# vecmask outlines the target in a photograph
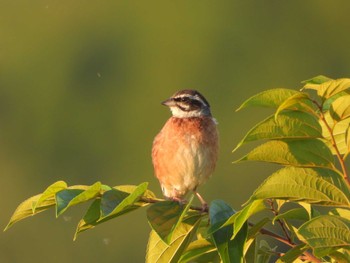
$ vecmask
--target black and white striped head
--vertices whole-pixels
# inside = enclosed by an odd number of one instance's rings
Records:
[[[210,106],[207,100],[198,91],[194,90],[182,90],[177,92],[172,96],[168,99],[162,102],[162,104],[169,107],[174,117],[181,118],[199,117],[204,116],[211,116]]]

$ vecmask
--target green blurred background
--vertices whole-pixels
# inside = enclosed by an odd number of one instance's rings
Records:
[[[238,113],[233,112],[246,98],[260,91],[275,87],[301,88],[300,81],[321,74],[336,78],[350,76],[349,1],[118,1],[114,0],[98,1],[43,1],[11,1],[1,0],[0,5],[0,134],[1,209],[0,226],[4,227],[17,205],[26,198],[42,191],[50,184],[58,180],[64,180],[70,184],[91,184],[99,180],[108,185],[133,184],[149,181],[151,189],[160,195],[159,184],[153,176],[150,153],[153,138],[170,115],[169,111],[159,103],[181,88],[199,89],[211,103],[213,113],[219,122],[221,141],[220,159],[214,177],[200,189],[207,200],[223,199],[238,209],[263,179],[275,168],[257,163],[231,164],[242,152],[233,155],[231,151],[249,128],[267,113],[260,110],[249,109]],[[80,235],[77,241],[72,241],[75,226],[88,206],[73,208],[56,220],[52,210],[16,224],[10,231],[0,234],[0,262],[143,262],[149,230],[144,209],[110,221]]]

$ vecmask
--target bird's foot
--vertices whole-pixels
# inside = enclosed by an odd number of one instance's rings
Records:
[[[207,203],[197,191],[194,191],[195,194],[201,203],[202,207],[202,210],[200,210],[204,213],[205,212],[209,212],[209,207]]]

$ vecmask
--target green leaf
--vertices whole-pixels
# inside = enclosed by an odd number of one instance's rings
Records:
[[[313,78],[302,81],[301,83],[304,83],[306,85],[318,85],[331,80],[334,80],[330,78],[322,75],[318,75],[320,76],[313,77]],[[310,89],[313,87],[311,86],[308,88]]]
[[[276,111],[275,115],[276,119],[277,117],[282,111],[289,110],[305,112],[309,113],[313,115],[316,115],[315,107],[307,93],[299,92],[298,92],[285,100],[284,102],[280,104]]]
[[[340,248],[350,248],[350,220],[337,216],[326,215],[322,215],[311,220],[305,223],[298,229],[297,233],[299,239],[309,245],[313,249],[316,256],[318,257],[322,257]]]
[[[171,201],[158,202],[150,206],[147,210],[147,217],[150,224],[152,228],[160,237],[165,243],[169,244],[174,231],[179,225],[182,221],[183,218],[187,212],[190,206],[193,199],[193,194],[191,200],[185,207],[177,202]]]
[[[131,194],[114,189],[107,191],[102,195],[101,200],[101,218],[98,220],[100,221],[113,218],[119,215],[129,212],[143,206],[137,203],[147,190],[148,185],[147,181],[137,186]]]
[[[85,202],[94,198],[100,193],[101,188],[101,184],[100,182],[96,182],[96,183],[89,187],[85,190],[79,189],[66,189],[56,193],[56,215],[57,217],[63,213],[70,207],[77,204],[84,202]]]
[[[288,98],[297,93],[298,93],[298,91],[287,89],[280,88],[278,89],[273,89],[265,91],[253,96],[244,102],[237,110],[237,111],[247,107],[253,106],[257,106],[268,107],[276,108],[280,105]]]
[[[231,238],[232,240],[247,220],[253,215],[266,209],[263,200],[258,199],[260,200],[255,200],[247,205],[240,211],[239,211],[230,217],[223,225],[223,226],[227,226],[233,224],[234,228],[233,235]]]
[[[233,151],[234,151],[242,145],[246,143],[258,140],[265,139],[299,139],[318,138],[322,137],[322,129],[317,119],[313,116],[307,113],[295,111],[288,111],[280,113],[275,119],[275,115],[270,116],[266,119],[258,124],[249,131],[243,139],[236,147]]]
[[[249,201],[260,199],[273,198],[307,202],[315,204],[348,207],[350,206],[349,196],[349,192],[342,192],[346,189],[345,187],[343,178],[338,174],[330,170],[322,169],[287,167],[276,172],[266,179],[253,194]]]
[[[245,224],[236,235],[234,239],[230,240],[233,233],[233,229],[232,225],[227,226],[220,229],[213,233],[212,236],[214,243],[217,248],[219,254],[223,263],[230,262],[243,262],[243,254],[244,244],[246,239],[247,233],[247,224]],[[209,208],[209,214],[210,218],[211,226],[222,225],[234,212],[234,210],[222,200],[214,200],[211,204]]]
[[[331,80],[324,82],[320,84],[307,84],[303,87],[306,89],[312,89],[317,90],[317,94],[324,100],[331,98],[333,96],[350,88],[350,79],[344,78],[341,79]]]
[[[275,140],[269,141],[257,147],[236,162],[249,161],[261,161],[301,167],[320,167],[333,168],[334,157],[327,146],[322,141],[315,139],[310,139],[306,140]]]
[[[330,211],[330,215],[334,215],[346,218],[349,218],[350,220],[350,209],[338,208],[336,208]]]
[[[260,240],[260,242],[258,242],[258,246],[256,248],[256,254],[255,252],[256,257],[254,261],[256,263],[269,263],[271,258],[271,257],[275,255],[274,253],[276,249],[276,247],[272,248],[269,245],[265,240]]]
[[[329,112],[326,112],[324,115],[326,121],[330,127],[334,127],[333,130],[333,135],[338,149],[340,153],[341,154],[345,154],[349,152],[349,148],[346,137],[350,122],[350,118],[348,118],[337,123],[335,123],[331,116]],[[321,125],[326,144],[332,151],[332,152],[335,156],[336,152],[332,144],[331,135],[328,130],[323,121],[320,121],[320,125]]]
[[[287,262],[285,263],[293,262],[307,250],[308,248],[309,247],[304,244],[301,244],[294,247],[287,251],[287,253],[286,253],[275,262],[278,263]]]
[[[36,208],[42,204],[45,200],[54,198],[55,194],[58,192],[67,188],[67,184],[63,181],[57,181],[49,186],[41,195],[38,201],[34,203],[33,204],[33,213],[35,213]]]
[[[223,227],[227,220],[232,217],[232,216],[235,212],[228,204],[221,200],[215,200],[211,202],[209,209],[210,221],[210,225],[208,230],[208,234],[212,234],[218,230]],[[234,220],[231,221],[234,222]]]
[[[330,114],[333,119],[337,122],[338,122],[345,119],[350,117],[350,95],[346,95],[338,98],[331,104],[330,110]]]
[[[270,222],[270,219],[268,218],[263,218],[258,222],[253,225],[251,224],[250,223],[251,227],[248,231],[247,237],[244,248],[244,256],[247,253],[249,248],[252,244],[262,228],[263,228],[266,223]]]
[[[291,209],[274,217],[272,223],[274,224],[276,220],[284,219],[285,220],[291,220],[289,219],[296,220],[300,220],[305,221],[309,220],[309,215],[307,211],[303,208],[294,208],[296,209]]]
[[[334,261],[331,262],[338,263],[346,263],[350,262],[350,250],[348,249],[339,249],[339,250],[334,252],[329,255]]]
[[[98,224],[97,220],[101,217],[101,213],[100,209],[101,199],[95,199],[92,203],[82,219],[79,222],[75,232],[73,240],[76,240],[78,234],[84,231],[94,228]]]
[[[4,231],[5,231],[10,228],[13,224],[23,219],[34,215],[44,211],[55,205],[55,199],[53,198],[48,198],[44,200],[38,205],[36,207],[35,211],[33,211],[34,204],[36,204],[40,198],[41,198],[42,194],[39,194],[29,198],[21,203],[16,209],[12,216],[11,217],[9,222],[5,228]]]
[[[195,235],[197,229],[200,224],[202,216],[197,213],[185,218],[183,222],[179,224],[179,225],[174,231],[169,245],[163,242],[157,233],[153,230],[151,231],[147,249],[146,259],[146,263],[161,263],[166,262],[173,263],[178,262],[181,256],[188,246],[191,241]]]
[[[147,187],[148,183],[143,183],[136,187],[130,188],[129,189],[134,191],[130,193],[123,192],[116,189],[112,189],[108,190],[102,195],[101,199],[96,199],[91,205],[84,216],[79,222],[74,236],[74,241],[78,234],[84,231],[94,228],[95,226],[105,222],[111,219],[122,215],[132,211],[145,205],[145,203],[137,202],[144,192]]]
[[[210,242],[204,239],[199,239],[201,240],[196,240],[191,243],[181,257],[180,262],[179,260],[180,263],[193,262],[220,262],[220,259],[215,246]]]

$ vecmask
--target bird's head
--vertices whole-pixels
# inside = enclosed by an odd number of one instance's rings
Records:
[[[162,104],[169,107],[174,117],[181,118],[199,117],[206,116],[211,116],[210,107],[208,102],[201,93],[195,90],[182,90],[177,92],[172,96],[168,99],[162,102]]]

